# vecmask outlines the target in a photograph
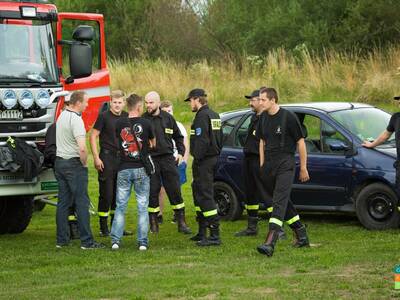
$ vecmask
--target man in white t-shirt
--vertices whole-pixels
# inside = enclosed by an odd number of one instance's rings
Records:
[[[179,176],[180,180],[180,184],[182,185],[187,182],[186,173],[187,166],[187,162],[189,157],[189,142],[187,132],[184,126],[180,121],[176,121],[178,127],[181,133],[184,138],[185,154],[184,152],[183,158],[181,162],[178,166]],[[159,222],[162,223],[162,216],[164,209],[164,200],[166,193],[163,186],[160,191],[159,197],[160,211],[158,218]],[[171,102],[165,99],[160,105],[160,109],[161,109],[173,115],[173,106]],[[176,159],[179,154],[174,141],[174,155]],[[175,223],[175,215],[173,221]]]
[[[70,239],[69,235],[68,216],[69,210],[71,206],[75,207],[80,232],[81,246],[82,249],[89,249],[104,248],[104,245],[95,242],[91,231],[90,224],[89,205],[90,203],[87,190],[88,184],[87,152],[86,145],[86,131],[81,115],[88,105],[88,95],[82,91],[76,91],[71,94],[68,106],[60,115],[56,123],[56,157],[54,169],[56,178],[58,182],[58,199],[56,215],[57,235],[56,247],[61,248],[68,245]]]

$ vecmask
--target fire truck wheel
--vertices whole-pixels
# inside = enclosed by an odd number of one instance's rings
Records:
[[[2,197],[0,200],[0,234],[8,233],[13,234],[22,233],[26,229],[30,222],[32,216],[33,208],[33,196],[13,196],[11,197]]]

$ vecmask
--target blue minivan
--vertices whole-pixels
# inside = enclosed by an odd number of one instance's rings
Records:
[[[384,144],[374,149],[368,149],[361,146],[363,140],[374,140],[385,129],[392,115],[382,110],[366,104],[338,102],[304,103],[281,105],[296,114],[306,136],[305,140],[308,154],[308,168],[310,179],[307,183],[301,183],[298,179],[298,168],[296,171],[291,198],[294,204],[299,211],[342,212],[351,212],[356,214],[360,222],[368,229],[385,229],[399,227],[400,215],[397,209],[398,201],[395,186],[395,174],[394,163],[396,159],[396,147],[394,135]],[[219,214],[226,220],[236,220],[242,215],[245,199],[242,164],[243,160],[243,147],[251,117],[254,112],[249,109],[220,113],[222,122],[223,148],[216,167],[215,178],[215,198],[218,205]]]

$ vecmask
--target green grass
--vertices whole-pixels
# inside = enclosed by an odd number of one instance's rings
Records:
[[[92,228],[96,239],[107,244],[107,249],[88,251],[80,250],[78,241],[74,241],[69,248],[55,250],[55,208],[47,205],[43,211],[35,213],[29,226],[22,235],[0,235],[0,299],[163,299],[167,298],[190,299],[194,298],[213,299],[309,299],[328,299],[347,298],[388,299],[400,295],[394,290],[393,267],[400,262],[398,230],[375,232],[365,230],[353,216],[333,215],[307,215],[302,219],[308,224],[310,239],[315,246],[308,249],[295,249],[291,247],[291,231],[286,227],[289,239],[279,243],[274,257],[269,258],[259,254],[254,248],[263,241],[267,225],[266,221],[260,222],[260,232],[257,237],[236,238],[232,235],[246,225],[245,218],[236,222],[223,222],[221,226],[223,246],[204,249],[196,246],[185,236],[176,232],[175,226],[169,222],[172,216],[171,208],[167,206],[164,223],[158,236],[150,235],[150,249],[145,253],[137,251],[135,236],[124,238],[123,247],[117,252],[110,251],[110,239],[98,237],[98,217],[91,218]],[[190,186],[186,184],[183,190],[188,212],[188,223],[196,230]],[[134,230],[136,222],[135,199],[131,199],[127,215],[127,229]],[[90,196],[93,202],[97,202],[97,179],[95,171],[90,168]]]

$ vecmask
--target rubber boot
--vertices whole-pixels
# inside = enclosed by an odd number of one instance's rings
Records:
[[[208,221],[210,233],[210,235],[208,238],[204,238],[196,243],[199,246],[217,246],[221,244],[219,226],[218,216],[213,216],[215,217],[211,217]]]
[[[258,217],[250,217],[249,215],[248,220],[248,227],[245,229],[236,233],[235,234],[236,237],[247,236],[253,236],[257,235],[257,229]]]
[[[104,237],[108,237],[110,234],[110,232],[108,226],[108,217],[99,217],[100,231],[100,236]]]
[[[183,209],[178,209],[180,210],[175,210],[175,216],[176,216],[178,232],[180,232],[186,234],[191,234],[191,230],[190,229],[187,225],[185,219],[185,210]]]
[[[77,221],[73,220],[75,221],[69,221],[70,233],[70,238],[71,240],[75,240],[80,239],[80,235]]]
[[[157,213],[149,213],[150,232],[152,233],[156,233],[156,235],[159,231],[159,226],[157,217]]]
[[[304,247],[309,247],[310,245],[308,236],[306,230],[306,228],[303,224],[301,227],[297,228],[293,228],[294,235],[294,239],[293,246],[297,248]]]
[[[206,238],[207,226],[204,216],[200,213],[198,213],[196,219],[196,220],[198,223],[198,233],[194,236],[190,238],[190,240],[195,241],[200,241],[205,238]]]
[[[287,236],[283,228],[283,226],[278,232],[279,241],[280,240],[286,240],[287,238]]]
[[[257,251],[262,254],[266,255],[270,257],[273,255],[275,245],[279,237],[279,231],[275,230],[270,230],[267,235],[267,237],[264,243],[264,244],[261,245],[257,247]]]

